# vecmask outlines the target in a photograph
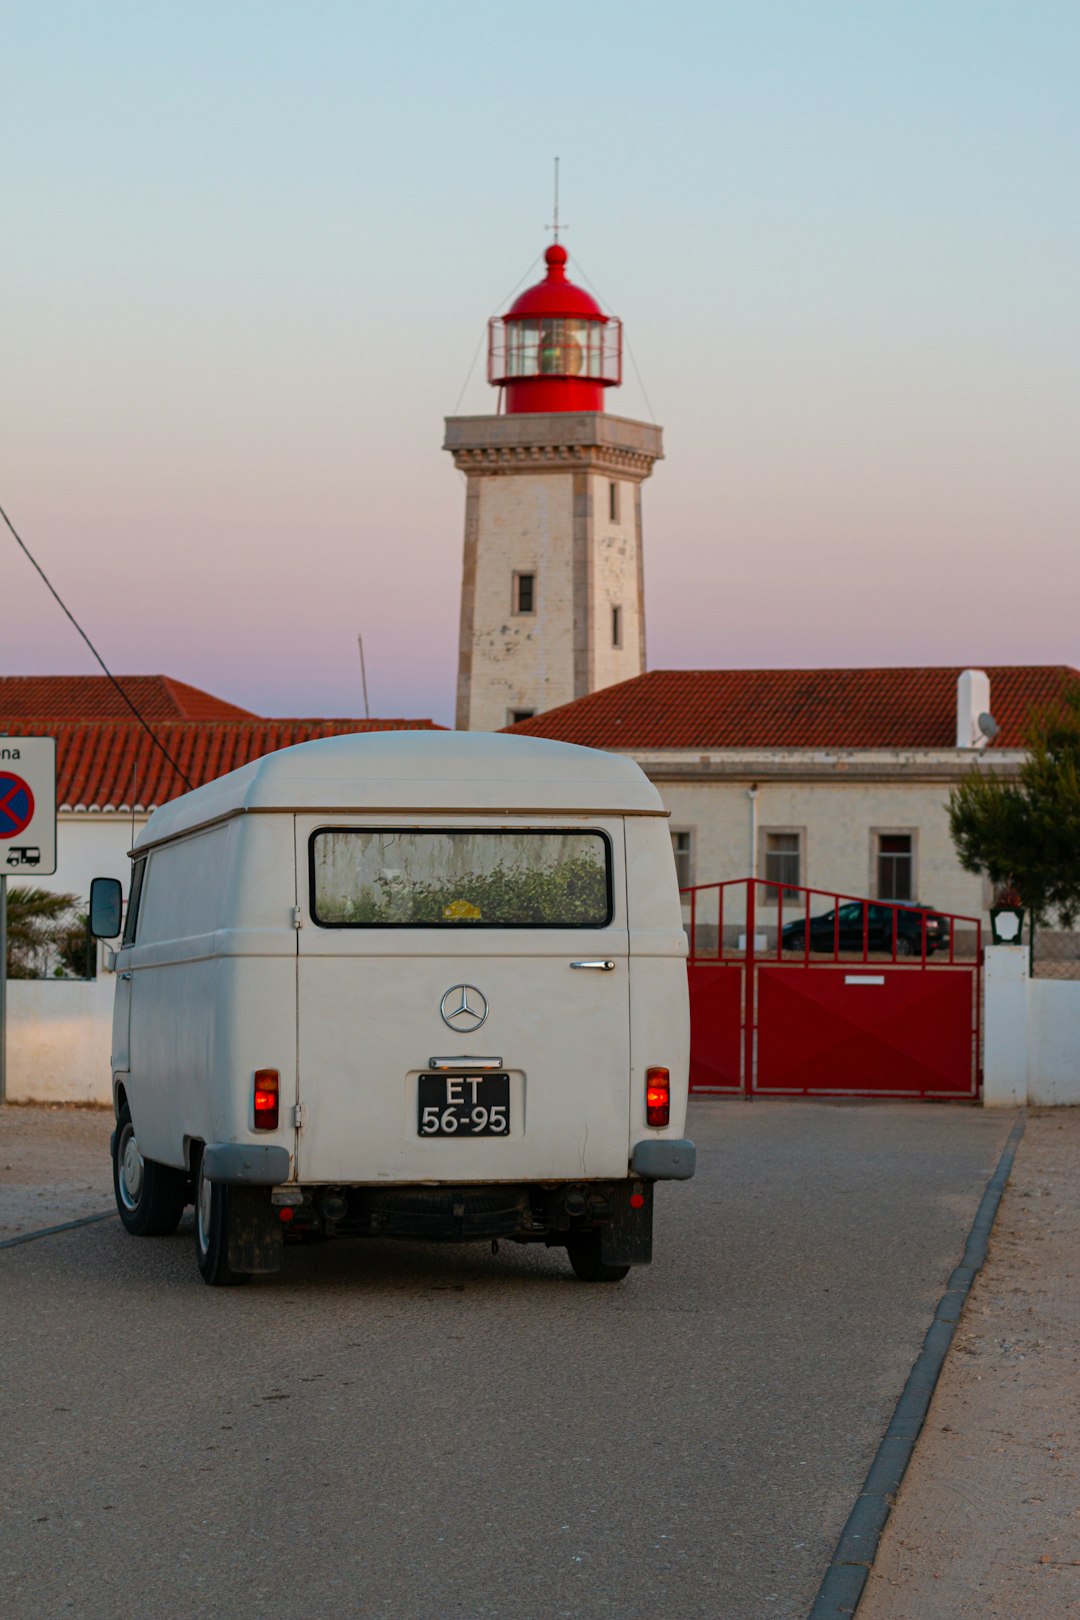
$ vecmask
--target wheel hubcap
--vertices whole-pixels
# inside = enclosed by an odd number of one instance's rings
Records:
[[[118,1180],[121,1199],[127,1209],[134,1210],[137,1206],[142,1193],[144,1178],[144,1162],[138,1148],[133,1129],[129,1122],[124,1128],[118,1150]]]

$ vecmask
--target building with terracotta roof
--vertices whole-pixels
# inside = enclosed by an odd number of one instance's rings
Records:
[[[1032,710],[1053,703],[1067,683],[1080,682],[1080,672],[1064,665],[791,670],[654,670],[516,724],[510,731],[614,750],[631,755],[659,787],[667,807],[682,885],[753,876],[861,897],[915,901],[963,915],[981,915],[991,900],[981,879],[960,869],[949,833],[946,805],[950,789],[973,767],[1015,772],[1023,755],[1025,731]]]
[[[0,736],[49,735],[57,740],[58,870],[45,878],[11,861],[25,852],[0,844],[4,873],[11,881],[73,894],[85,904],[93,876],[118,876],[126,893],[130,874],[129,850],[141,826],[157,806],[269,752],[318,738],[366,730],[439,729],[431,719],[267,719],[168,676],[118,676],[149,728],[140,723],[113,684],[103,676],[0,677]],[[101,970],[96,980],[14,980],[9,982],[8,1097],[14,1100],[110,1102],[113,974]],[[99,949],[98,963],[107,966],[109,954]]]
[[[316,738],[368,730],[439,729],[431,719],[347,719],[263,718],[207,692],[166,676],[119,676],[117,680],[149,724],[149,730],[137,720],[115,687],[103,676],[0,676],[0,734],[54,736],[57,742],[58,871],[51,879],[7,869],[8,878],[87,897],[92,876],[118,876],[127,886],[129,849],[135,835],[157,806],[267,753]]]
[[[47,716],[82,720],[133,719],[131,708],[115,685],[102,675],[70,676],[0,676],[0,715],[7,718]],[[165,675],[140,676],[120,675],[115,680],[147,720],[217,720],[258,718],[250,711]]]

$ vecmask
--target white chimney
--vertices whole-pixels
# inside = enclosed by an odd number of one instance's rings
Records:
[[[984,670],[966,669],[959,675],[957,684],[956,745],[958,749],[984,749],[990,736],[979,726],[980,716],[990,715],[990,679]]]

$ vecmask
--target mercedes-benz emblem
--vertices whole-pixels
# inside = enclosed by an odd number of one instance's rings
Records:
[[[474,986],[466,984],[458,984],[447,990],[441,999],[440,1012],[444,1023],[453,1030],[462,1033],[472,1033],[484,1023],[488,1015],[488,1003],[482,992]]]

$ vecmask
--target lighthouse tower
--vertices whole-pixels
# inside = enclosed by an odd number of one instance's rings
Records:
[[[520,295],[506,314],[489,322],[488,381],[499,390],[500,411],[493,415],[447,418],[445,446],[467,481],[456,725],[459,729],[494,730],[645,671],[641,486],[662,454],[661,428],[605,412],[604,390],[621,382],[621,322],[605,315],[592,297],[567,279],[567,250],[556,240],[546,251],[546,278]]]

